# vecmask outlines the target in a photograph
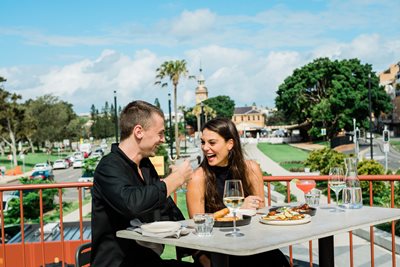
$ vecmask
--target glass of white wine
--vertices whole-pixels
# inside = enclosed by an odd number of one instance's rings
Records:
[[[343,210],[339,208],[339,206],[338,197],[342,189],[346,187],[345,177],[344,176],[343,169],[340,167],[331,167],[329,171],[329,187],[335,192],[336,198],[336,206],[334,210],[332,211],[337,212],[343,212]]]
[[[236,226],[236,213],[238,208],[243,204],[244,200],[244,193],[242,185],[242,182],[239,180],[226,180],[225,183],[223,198],[223,202],[227,207],[232,209],[233,217],[234,215],[233,226],[233,230],[230,232],[226,234],[226,236],[237,237],[244,236],[244,234],[239,231]]]

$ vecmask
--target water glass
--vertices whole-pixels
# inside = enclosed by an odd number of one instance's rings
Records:
[[[193,218],[195,226],[196,235],[203,237],[210,236],[212,232],[214,223],[214,217],[212,213],[201,213],[193,215]]]
[[[359,187],[347,187],[343,189],[343,207],[345,208],[352,209],[356,209],[361,208],[363,204],[362,199],[362,189]]]
[[[309,206],[314,207],[319,206],[320,201],[321,191],[318,189],[313,188],[310,192],[309,192],[304,195],[305,197],[305,201]]]

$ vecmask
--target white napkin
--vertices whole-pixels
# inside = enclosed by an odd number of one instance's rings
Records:
[[[130,223],[132,227],[127,228],[127,230],[132,230],[145,236],[154,237],[164,238],[169,237],[178,238],[181,236],[186,235],[190,233],[189,229],[183,226],[177,230],[176,231],[172,231],[156,233],[147,231],[144,231],[140,226],[143,224],[138,218],[131,220]]]

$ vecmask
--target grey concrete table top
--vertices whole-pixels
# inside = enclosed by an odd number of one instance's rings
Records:
[[[242,237],[228,237],[224,235],[233,228],[230,227],[226,228],[214,228],[212,236],[208,237],[199,237],[193,233],[179,238],[160,238],[143,236],[133,231],[127,230],[122,230],[117,232],[117,237],[171,245],[214,252],[231,255],[251,255],[271,250],[312,240],[318,239],[353,230],[382,223],[400,219],[400,209],[396,209],[364,206],[362,209],[354,210],[349,210],[339,213],[333,213],[330,206],[322,206],[317,209],[316,215],[312,217],[311,222],[299,225],[287,225],[283,226],[263,224],[259,222],[261,215],[253,216],[250,224],[245,226],[238,227],[243,234],[246,234]],[[193,226],[192,219],[180,222],[185,226]]]

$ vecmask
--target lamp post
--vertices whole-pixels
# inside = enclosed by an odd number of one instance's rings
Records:
[[[200,124],[200,128],[202,128],[205,122],[204,119],[204,104],[202,101],[200,105],[201,107],[201,115],[200,119],[201,123]]]
[[[372,129],[372,110],[371,93],[371,75],[369,72],[368,77],[368,88],[369,106],[369,113],[370,121],[369,125],[370,139],[370,159],[373,160],[373,146]]]
[[[117,107],[117,94],[115,89],[114,91],[114,111],[115,127],[115,138],[117,144],[118,142],[118,124]]]
[[[171,105],[171,95],[172,94],[168,93],[168,100],[169,116],[169,133],[170,145],[170,155],[172,159],[173,157],[173,145],[172,138],[173,134],[172,129],[172,122]]]

